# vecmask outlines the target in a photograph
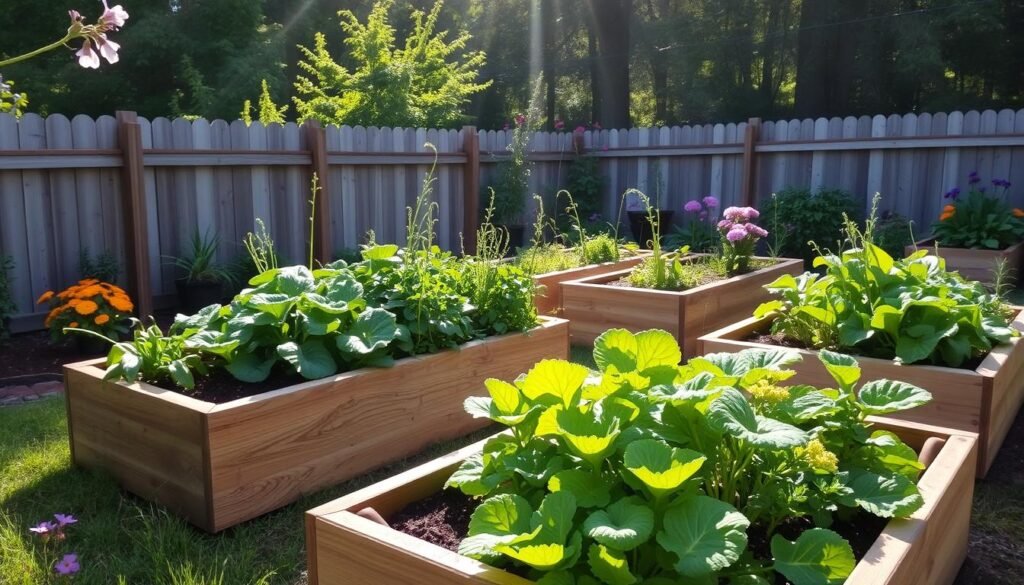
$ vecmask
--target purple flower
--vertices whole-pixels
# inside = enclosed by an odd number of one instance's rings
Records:
[[[975,185],[981,182],[980,174],[976,171],[972,171],[969,176],[969,184]]]
[[[508,130],[510,129],[510,125],[509,122],[506,121],[503,126],[503,130],[507,131]]]
[[[77,519],[73,515],[55,514],[55,518],[57,522],[61,527],[77,523]]]
[[[709,209],[715,209],[719,206],[719,201],[715,196],[708,195],[702,199],[704,205]]]
[[[29,527],[29,531],[41,536],[47,536],[53,533],[58,529],[58,525],[52,522],[44,521],[33,527]]]
[[[961,193],[961,190],[958,186],[945,194],[944,198],[956,200]]]
[[[735,243],[743,240],[747,238],[748,236],[747,230],[742,226],[736,224],[726,235],[726,239],[730,242]]]
[[[725,218],[734,222],[745,222],[758,219],[760,214],[756,209],[749,207],[729,207],[724,211],[723,215]]]
[[[708,216],[708,212],[706,211],[701,211],[699,215],[699,220],[703,221],[707,220]]]
[[[80,566],[77,555],[78,554],[73,553],[64,555],[62,559],[55,564],[54,568],[57,573],[61,575],[72,575],[76,573],[80,570]]]
[[[115,5],[112,9],[107,5],[107,1],[103,0],[104,11],[100,18],[101,21],[110,29],[116,30],[124,25],[129,16],[127,12],[123,9],[121,5]]]
[[[560,131],[564,129],[565,125],[564,121],[560,119],[556,119],[553,126],[556,131]]]
[[[1004,188],[1008,189],[1013,185],[1009,180],[994,179],[992,181],[992,185],[997,188]]]
[[[688,213],[696,213],[700,212],[703,208],[701,202],[696,200],[692,200],[687,202],[684,206],[684,210]]]
[[[745,229],[748,234],[757,238],[763,238],[768,236],[768,232],[759,226],[752,223],[745,224]]]
[[[587,129],[582,125],[578,125],[573,131],[574,134],[578,134],[581,135],[585,133]]]
[[[721,221],[717,224],[718,229],[722,231],[726,231],[731,229],[734,225],[731,220],[726,219]]]

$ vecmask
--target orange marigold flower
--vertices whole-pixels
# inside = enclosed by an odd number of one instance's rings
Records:
[[[97,285],[91,285],[86,287],[82,288],[77,292],[76,296],[83,299],[93,297],[102,293],[104,290]]]
[[[96,303],[90,300],[81,300],[75,307],[75,311],[79,314],[85,316],[91,315],[97,311],[99,307]]]
[[[91,285],[98,284],[100,281],[94,278],[89,278],[91,279],[86,279],[80,280],[78,284],[80,285],[87,286]]]
[[[947,204],[943,209],[944,212],[955,212],[955,206],[951,204]]]
[[[110,321],[110,316],[106,314],[100,314],[94,319],[94,323],[98,325],[104,325]]]
[[[73,322],[69,323],[69,327],[74,328],[75,328],[79,327],[79,323],[76,321],[71,321]]]
[[[82,302],[82,299],[72,298],[67,302],[67,306],[74,307],[75,307]]]
[[[111,306],[118,311],[128,313],[132,311],[135,308],[129,298],[125,295],[110,297],[108,300]]]
[[[1014,208],[1013,213],[1014,217],[1019,218],[1024,218],[1024,211],[1019,208]]]
[[[41,295],[37,300],[37,304],[41,304],[50,300],[54,297],[54,292],[48,290]]]
[[[946,221],[951,218],[955,216],[955,212],[945,212],[939,217],[940,221]]]

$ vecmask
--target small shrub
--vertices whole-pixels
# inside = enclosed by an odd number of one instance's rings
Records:
[[[850,193],[839,190],[822,190],[815,194],[806,189],[787,189],[764,201],[761,207],[763,214],[761,223],[772,235],[768,242],[775,255],[803,259],[808,269],[817,254],[811,245],[812,241],[824,247],[832,247],[842,236],[845,216],[858,221],[862,216],[861,208]]]
[[[933,232],[940,246],[959,248],[1002,250],[1020,242],[1024,236],[1024,210],[1012,208],[1007,199],[1009,188],[1013,185],[1008,181],[997,179],[992,181],[991,191],[980,185],[982,180],[976,171],[970,174],[968,193],[962,197],[960,188],[955,188],[944,196],[949,202],[944,208],[939,220],[933,227]]]

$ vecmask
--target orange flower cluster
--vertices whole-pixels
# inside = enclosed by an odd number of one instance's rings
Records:
[[[1014,217],[1019,218],[1024,218],[1024,211],[1019,208],[1014,208],[1012,214],[1013,212]]]
[[[943,211],[939,217],[940,221],[946,221],[951,218],[955,216],[956,210],[955,206],[951,204],[944,206]]]
[[[65,327],[84,328],[104,332],[106,326],[127,316],[134,310],[134,305],[125,291],[118,286],[95,279],[85,279],[58,293],[47,291],[38,298],[37,304],[49,303],[50,311],[44,323],[53,332],[59,332]]]

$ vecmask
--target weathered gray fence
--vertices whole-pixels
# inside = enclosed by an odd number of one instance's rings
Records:
[[[78,278],[79,251],[112,251],[126,264],[126,283],[145,309],[173,292],[174,271],[168,258],[183,253],[194,230],[221,237],[220,260],[226,262],[241,253],[240,239],[263,218],[287,260],[301,261],[308,252],[310,181],[313,170],[320,176],[317,258],[325,259],[341,249],[356,247],[371,228],[379,241],[403,241],[406,212],[434,158],[423,144],[432,143],[439,151],[435,198],[439,205],[438,243],[455,251],[475,228],[479,184],[486,185],[511,140],[512,131],[441,130],[275,125],[137,118],[123,111],[118,118],[0,116],[0,252],[14,257],[15,329],[37,327],[41,318],[33,300],[45,290],[63,287]],[[662,207],[679,210],[686,200],[713,193],[727,205],[753,203],[784,187],[843,188],[869,201],[876,191],[883,195],[883,207],[907,215],[924,231],[943,205],[942,194],[963,182],[971,171],[1015,183],[1014,202],[1024,207],[1024,111],[978,112],[760,122],[585,132],[582,139],[588,153],[600,159],[606,217],[615,217],[623,191],[634,186],[659,199]],[[563,185],[575,152],[572,132],[537,133],[531,138],[531,190],[549,197]]]

